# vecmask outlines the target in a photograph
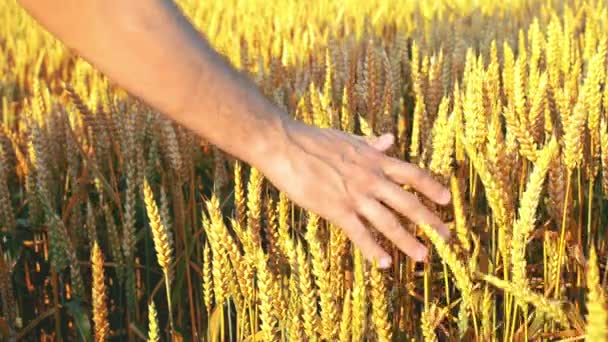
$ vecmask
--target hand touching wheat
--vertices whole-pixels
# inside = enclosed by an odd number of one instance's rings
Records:
[[[368,259],[378,259],[380,267],[388,267],[391,262],[390,256],[379,246],[366,226],[366,221],[389,239],[403,252],[418,261],[426,257],[426,247],[402,227],[392,209],[418,224],[427,223],[433,226],[444,236],[448,236],[448,229],[444,223],[412,194],[404,190],[400,185],[408,185],[438,204],[447,204],[450,200],[450,193],[426,172],[408,163],[386,156],[383,152],[391,146],[394,139],[392,135],[384,135],[374,141],[366,142],[359,138],[337,130],[315,128],[290,120],[285,129],[287,140],[262,163],[261,168],[268,178],[279,188],[287,193],[293,201],[340,226]]]
[[[378,258],[380,266],[388,267],[391,258],[373,239],[364,222],[368,221],[404,252],[417,260],[423,259],[427,249],[402,227],[389,207],[418,223],[429,223],[445,235],[447,230],[444,224],[412,194],[403,190],[399,185],[408,184],[437,203],[446,204],[450,197],[448,191],[421,170],[409,164],[386,156],[381,152],[392,144],[392,137],[383,137],[377,143],[379,148],[374,148],[360,139],[339,131],[317,128],[294,121],[262,95],[253,82],[233,69],[220,55],[216,53],[183,15],[172,1],[86,1],[67,0],[45,1],[21,0],[22,5],[50,31],[119,84],[154,107],[224,150],[260,169],[280,189],[290,195],[293,201],[342,227],[368,259]]]

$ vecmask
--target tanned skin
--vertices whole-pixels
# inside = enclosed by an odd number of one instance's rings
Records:
[[[43,26],[71,49],[90,62],[117,84],[177,122],[190,129],[228,153],[256,167],[279,189],[298,205],[318,214],[341,228],[369,260],[377,259],[381,268],[391,265],[391,256],[377,244],[366,225],[370,224],[389,239],[402,251],[418,262],[427,255],[427,248],[402,227],[394,211],[407,217],[414,222],[431,224],[444,236],[449,235],[446,225],[411,193],[404,190],[400,185],[408,185],[438,204],[444,205],[450,202],[450,192],[424,171],[408,163],[386,156],[383,152],[393,144],[394,136],[384,135],[372,141],[331,129],[320,129],[294,120],[263,96],[254,83],[233,68],[209,44],[185,17],[174,2],[169,0],[20,0],[21,5]]]

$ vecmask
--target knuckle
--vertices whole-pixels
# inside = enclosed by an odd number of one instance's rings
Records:
[[[355,158],[361,155],[364,149],[362,144],[355,142],[356,143],[352,143],[346,144],[345,149],[346,154],[352,157],[353,158]]]
[[[359,206],[360,199],[358,199],[361,192],[357,183],[350,181],[345,183],[344,188],[345,192],[342,201],[345,207],[344,209],[347,213],[351,213],[359,209],[360,205]]]
[[[367,177],[367,181],[363,184],[368,191],[374,192],[378,191],[382,183],[382,179],[376,174],[370,172],[369,176]]]
[[[403,189],[399,189],[401,190],[401,205],[404,209],[405,210],[409,210],[422,204],[420,202],[419,200],[415,195],[410,192]]]
[[[437,224],[438,221],[440,221],[438,217],[425,207],[421,211],[419,216],[417,219],[418,223],[425,224],[433,225]]]
[[[410,166],[409,171],[409,176],[410,178],[413,183],[419,183],[424,181],[429,176],[427,172],[424,170],[416,166]]]
[[[353,208],[358,212],[362,212],[367,207],[369,202],[368,201],[367,197],[363,196],[358,196],[353,198]]]
[[[384,154],[380,151],[367,145],[365,149],[365,153],[367,157],[372,159],[374,160],[378,160],[384,157]]]
[[[357,191],[366,195],[369,195],[377,190],[377,189],[381,184],[382,180],[380,176],[376,173],[368,169],[359,168],[360,172],[354,173],[353,176],[353,181],[355,185]]]
[[[383,159],[384,168],[392,173],[407,173],[414,167],[411,163],[392,157],[387,157]]]
[[[391,203],[393,203],[393,208],[401,214],[407,214],[412,211],[412,209],[415,204],[416,198],[411,193],[401,188],[397,188],[399,189],[395,190],[394,199]]]

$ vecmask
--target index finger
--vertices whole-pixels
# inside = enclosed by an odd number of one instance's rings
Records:
[[[451,199],[450,191],[444,186],[433,178],[430,173],[412,164],[390,157],[386,157],[382,168],[386,176],[390,178],[397,183],[410,185],[419,192],[438,204],[445,205],[449,203]]]

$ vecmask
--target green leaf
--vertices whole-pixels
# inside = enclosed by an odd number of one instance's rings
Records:
[[[91,341],[91,327],[88,310],[84,309],[81,302],[75,299],[64,303],[64,306],[67,310],[69,314],[73,317],[78,331],[83,341]]]

